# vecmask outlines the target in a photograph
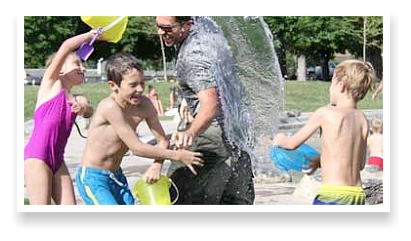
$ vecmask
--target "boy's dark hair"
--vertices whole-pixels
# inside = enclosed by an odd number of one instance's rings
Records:
[[[179,21],[180,23],[182,22],[186,22],[192,20],[192,17],[190,16],[177,16],[175,17],[178,23]]]
[[[115,82],[119,87],[123,78],[123,75],[127,74],[130,70],[135,69],[143,73],[143,69],[142,68],[136,57],[128,53],[124,53],[120,52],[122,53],[117,53],[109,57],[108,62],[107,60],[105,71],[106,69],[107,77],[108,82],[109,80]]]

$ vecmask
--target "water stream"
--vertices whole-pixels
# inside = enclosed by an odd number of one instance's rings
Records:
[[[218,64],[214,66],[216,78],[219,88],[224,114],[224,121],[226,129],[226,134],[229,140],[248,152],[252,158],[254,171],[256,175],[264,174],[268,176],[277,176],[283,174],[273,164],[269,157],[270,139],[278,130],[281,112],[284,106],[284,82],[273,44],[273,37],[270,30],[262,17],[225,17],[211,17],[223,31],[225,40],[232,59],[227,59],[222,52],[218,61],[224,62],[231,61],[235,68],[231,68],[226,64],[222,65]]]

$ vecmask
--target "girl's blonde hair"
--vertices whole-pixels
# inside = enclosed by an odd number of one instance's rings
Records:
[[[58,52],[53,52],[55,53],[50,54],[47,59],[46,62],[45,67],[48,68],[54,59],[57,53]],[[67,56],[67,57],[71,55],[77,56],[78,57],[76,53],[74,52],[70,52]]]

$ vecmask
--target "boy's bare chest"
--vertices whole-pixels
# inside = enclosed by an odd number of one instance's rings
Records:
[[[130,111],[124,114],[126,115],[124,116],[127,122],[133,129],[137,128],[138,125],[146,118],[144,114],[145,113],[139,113],[138,111],[134,110],[135,111]]]

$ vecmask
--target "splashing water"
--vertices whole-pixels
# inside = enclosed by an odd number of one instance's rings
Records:
[[[273,37],[262,17],[222,17],[211,17],[223,31],[226,43],[230,52],[229,57],[223,53],[218,53],[219,61],[232,63],[223,65],[217,64],[213,66],[215,75],[217,81],[224,114],[224,124],[228,140],[249,153],[253,162],[253,167],[256,174],[263,173],[273,176],[279,173],[272,163],[269,156],[271,143],[270,139],[278,129],[280,111],[284,108],[284,86],[283,79],[273,44]],[[235,68],[226,68],[234,64]]]

